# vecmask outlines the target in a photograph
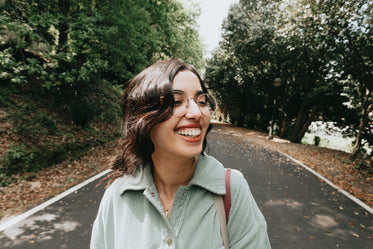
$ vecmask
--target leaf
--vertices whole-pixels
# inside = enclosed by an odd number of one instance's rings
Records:
[[[352,233],[352,235],[358,238],[359,238],[359,235],[355,233]]]
[[[309,236],[310,239],[315,239],[317,237],[313,236]]]

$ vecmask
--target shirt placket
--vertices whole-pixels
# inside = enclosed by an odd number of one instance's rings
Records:
[[[155,187],[151,187],[145,190],[144,193],[145,196],[156,209],[163,219],[163,225],[161,229],[161,236],[162,244],[159,248],[169,249],[173,249],[177,248],[176,241],[177,235],[180,231],[186,214],[186,210],[191,194],[191,188],[184,186],[180,186],[175,196],[173,204],[171,210],[170,217],[168,220],[164,212],[159,195]]]
[[[171,225],[176,236],[177,237],[182,227],[186,214],[188,204],[190,199],[191,193],[191,188],[189,187],[184,186],[180,186],[175,196],[170,215],[170,217],[169,221]]]
[[[163,207],[160,200],[159,195],[155,187],[150,187],[143,192],[145,196],[149,201],[156,209],[161,216],[163,220],[161,231],[161,239],[162,243],[159,248],[166,249],[174,249],[176,245],[176,238],[174,230],[171,224],[167,218],[164,212]]]

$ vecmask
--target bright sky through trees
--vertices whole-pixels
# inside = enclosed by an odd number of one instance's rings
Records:
[[[201,9],[201,14],[198,20],[200,37],[201,37],[203,42],[206,46],[207,52],[206,56],[210,57],[212,52],[218,45],[221,38],[221,26],[224,19],[227,15],[229,7],[232,3],[238,2],[238,0],[194,0],[195,3],[198,3]]]

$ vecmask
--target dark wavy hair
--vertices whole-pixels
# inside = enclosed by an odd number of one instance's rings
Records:
[[[190,71],[198,77],[203,91],[207,93],[208,91],[196,69],[191,65],[187,64],[175,59],[156,63],[145,69],[132,79],[129,83],[122,100],[123,120],[123,136],[121,140],[122,152],[116,156],[111,166],[112,172],[105,180],[110,178],[108,185],[112,183],[115,179],[126,173],[130,173],[134,172],[137,166],[152,162],[151,156],[154,151],[154,146],[150,137],[150,131],[156,125],[169,119],[173,113],[174,103],[174,99],[172,89],[172,83],[177,73],[183,71]],[[206,136],[204,137],[202,154],[207,146]],[[207,133],[212,129],[211,123],[208,128]]]

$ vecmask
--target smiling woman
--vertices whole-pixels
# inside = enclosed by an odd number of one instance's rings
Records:
[[[231,211],[227,220],[229,245],[223,241],[218,215],[214,200],[215,196],[226,194],[226,169],[215,159],[204,152],[207,142],[206,137],[211,129],[210,118],[216,108],[216,103],[213,97],[209,95],[206,87],[194,67],[177,60],[172,59],[167,61],[157,63],[147,68],[131,80],[124,95],[123,104],[124,115],[123,120],[124,130],[122,142],[122,151],[113,163],[113,172],[110,176],[109,186],[101,202],[98,214],[93,227],[91,241],[91,249],[134,248],[224,248],[270,248],[265,221],[251,194],[246,181],[239,171],[232,170],[230,181]]]

